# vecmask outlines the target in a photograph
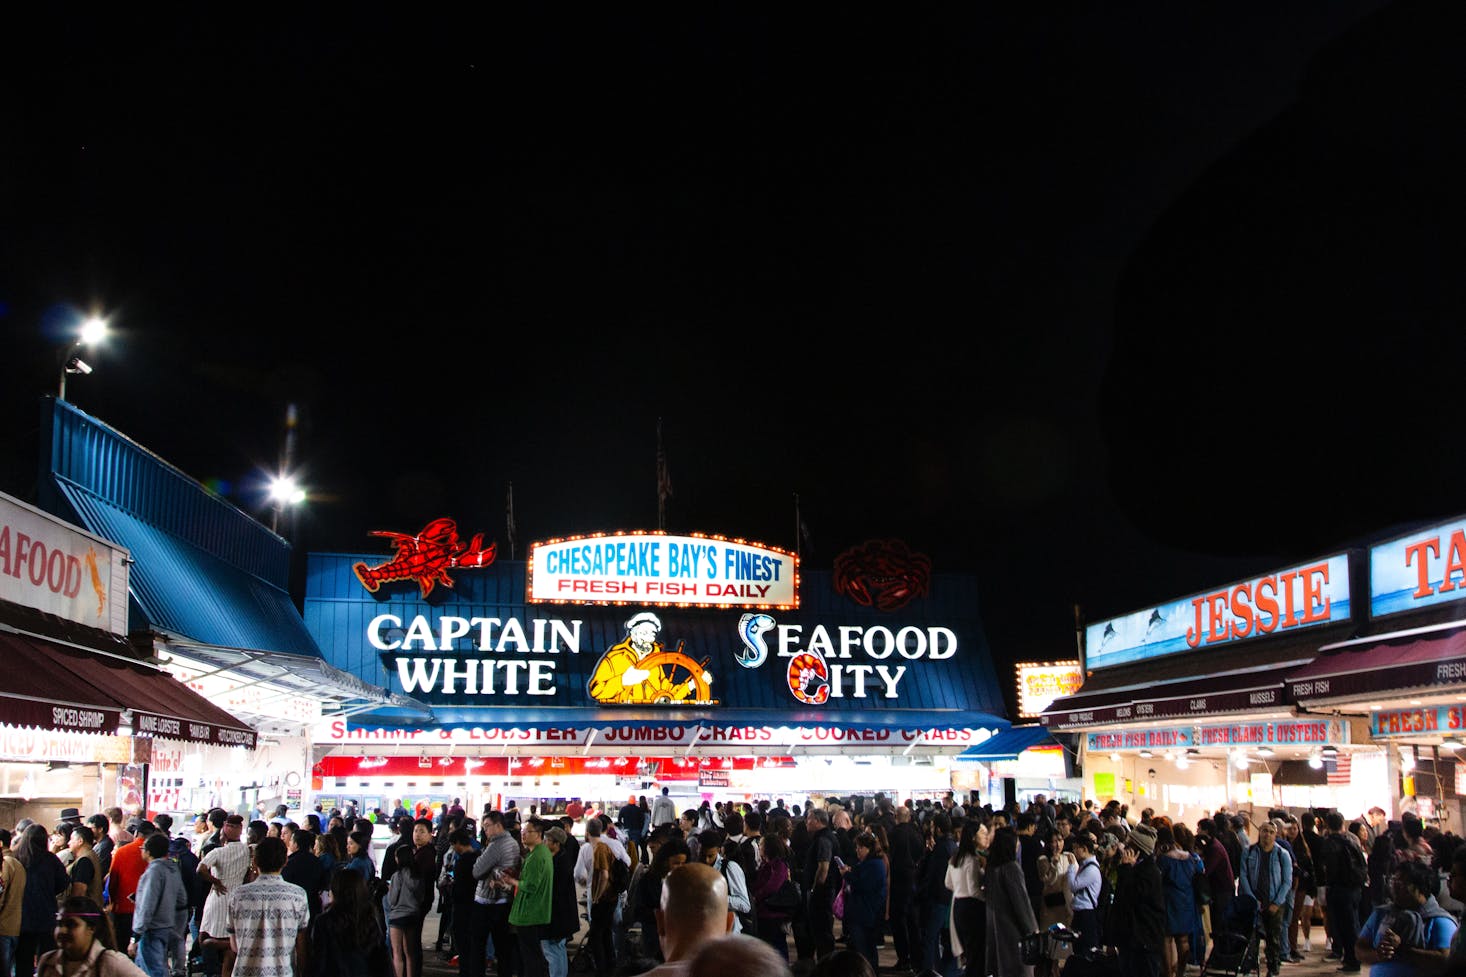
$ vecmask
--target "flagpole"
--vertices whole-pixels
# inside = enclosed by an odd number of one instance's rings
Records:
[[[507,498],[507,532],[510,549],[510,560],[514,561],[516,553],[516,532],[513,501],[512,480],[508,483]]]
[[[800,531],[801,525],[799,499],[798,493],[793,493],[794,502],[795,526],[796,556],[797,559],[801,558],[801,535]]]
[[[658,416],[657,425],[656,476],[657,482],[658,512],[658,530],[664,532],[666,527],[666,501],[673,493],[663,440],[662,429],[662,418]]]

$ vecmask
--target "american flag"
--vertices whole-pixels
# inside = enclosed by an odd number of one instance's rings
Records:
[[[657,472],[658,513],[659,529],[665,529],[666,501],[674,495],[663,442],[662,429],[662,421],[659,417],[657,424],[657,452],[656,456]]]
[[[1351,758],[1349,754],[1340,751],[1331,763],[1326,763],[1327,784],[1331,786],[1349,786],[1351,782]]]

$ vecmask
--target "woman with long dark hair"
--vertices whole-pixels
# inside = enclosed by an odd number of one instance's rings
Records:
[[[874,840],[873,854],[881,859],[885,868],[887,883],[887,896],[874,935],[874,943],[877,948],[883,945],[884,937],[890,926],[890,892],[891,864],[889,851],[890,843],[885,827],[877,820],[871,818],[870,823],[862,829],[870,834]]]
[[[1018,836],[1013,828],[1004,826],[994,833],[987,857],[983,887],[986,899],[985,974],[1000,974],[1010,977],[1033,977],[1034,967],[1023,963],[1020,948],[1022,939],[1038,931],[1037,922],[1027,890],[1024,874],[1018,860]]]
[[[330,905],[319,914],[310,929],[311,977],[388,977],[390,968],[378,913],[361,872],[350,868],[343,868],[332,877]]]
[[[768,905],[767,901],[792,877],[792,867],[789,861],[789,847],[778,833],[761,836],[761,859],[749,889],[758,921],[757,936],[772,946],[782,959],[788,960],[788,928],[793,916],[793,910]]]
[[[328,878],[333,875],[337,867],[341,862],[342,853],[339,848],[336,836],[327,832],[315,836],[313,851],[318,858]]]
[[[13,855],[26,869],[19,937],[15,946],[14,961],[15,974],[30,975],[33,971],[37,957],[57,947],[55,936],[58,897],[69,887],[69,879],[64,865],[49,846],[49,833],[43,825],[33,823],[26,827],[13,851]]]
[[[656,920],[656,911],[660,906],[663,881],[670,871],[687,863],[691,858],[691,851],[685,840],[678,838],[669,838],[656,850],[645,874],[638,883],[635,910],[636,919],[641,923],[641,948],[644,955],[659,962],[663,960]]]
[[[420,977],[420,965],[412,948],[421,946],[421,922],[426,909],[424,905],[424,881],[420,877],[417,862],[410,844],[402,844],[395,851],[396,868],[391,877],[387,898],[388,923],[393,959],[397,977]]]
[[[53,941],[57,946],[43,954],[37,963],[36,977],[60,977],[64,975],[84,973],[96,977],[148,977],[125,954],[117,950],[110,920],[95,901],[83,896],[72,896],[63,901],[58,912],[53,906]],[[30,974],[29,970],[22,971],[17,966],[16,973]]]
[[[371,881],[378,875],[370,854],[371,837],[368,832],[356,831],[348,835],[345,852],[346,858],[343,867],[353,869],[360,873],[366,880],[370,891]]]
[[[1179,843],[1172,826],[1161,824],[1156,829],[1154,857],[1162,877],[1166,917],[1166,940],[1162,972],[1165,977],[1182,977],[1190,960],[1193,934],[1201,925],[1195,900],[1195,876],[1204,874],[1204,868],[1198,856],[1188,848]]]
[[[877,852],[875,838],[867,831],[856,836],[853,842],[857,859],[854,866],[847,866],[844,871],[845,881],[848,885],[844,906],[843,927],[845,935],[849,938],[850,947],[867,959],[873,967],[878,967],[876,938],[883,920],[888,894],[888,880],[885,863]]]
[[[945,886],[952,894],[950,927],[954,938],[954,946],[965,966],[965,972],[976,977],[983,973],[986,963],[986,908],[981,889],[986,855],[987,828],[978,819],[968,819],[962,822],[957,844],[945,870]]]

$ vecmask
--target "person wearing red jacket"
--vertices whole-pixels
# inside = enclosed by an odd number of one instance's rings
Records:
[[[120,946],[127,946],[132,936],[132,919],[134,912],[134,898],[143,873],[147,867],[142,850],[145,839],[157,829],[150,821],[137,822],[137,830],[133,840],[116,848],[113,853],[108,875],[106,892],[116,940]]]

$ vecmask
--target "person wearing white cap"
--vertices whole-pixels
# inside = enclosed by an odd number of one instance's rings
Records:
[[[663,650],[662,644],[655,639],[663,626],[657,615],[645,611],[634,615],[625,622],[627,637],[607,650],[598,662],[588,685],[590,698],[600,702],[639,703],[653,701],[660,697],[679,699],[685,697],[685,689],[667,687],[649,670],[638,667],[646,658]]]

